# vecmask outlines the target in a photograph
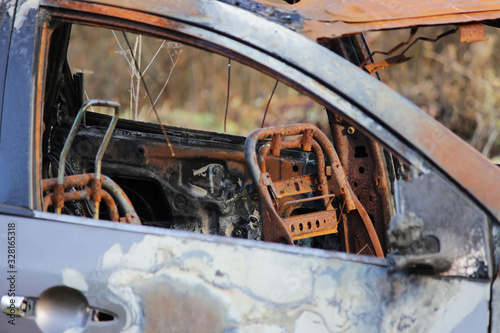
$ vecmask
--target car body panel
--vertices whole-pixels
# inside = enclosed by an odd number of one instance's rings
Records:
[[[19,260],[18,275],[18,294],[38,296],[42,291],[54,285],[62,284],[85,292],[91,306],[121,314],[114,326],[89,326],[87,332],[123,330],[129,332],[155,332],[168,327],[180,332],[197,331],[215,332],[236,330],[259,332],[311,332],[322,332],[345,330],[352,332],[440,332],[453,329],[466,332],[472,327],[477,331],[487,331],[490,284],[486,281],[409,276],[404,273],[388,275],[384,260],[311,249],[300,249],[278,244],[258,243],[227,238],[154,228],[147,230],[141,227],[86,220],[74,217],[53,219],[53,214],[37,213],[37,219],[7,217],[8,223],[16,223],[16,231],[20,236],[18,243],[19,258],[35,258],[33,261]],[[31,319],[18,319],[16,326],[9,328],[9,332],[24,332],[35,328]],[[1,320],[0,327],[6,328],[6,320]],[[34,284],[33,276],[38,276]]]

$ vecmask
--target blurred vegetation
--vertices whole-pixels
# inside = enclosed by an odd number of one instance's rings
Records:
[[[228,99],[227,133],[246,135],[252,130],[260,127],[265,110],[276,80],[232,60],[230,86],[228,98],[228,59],[224,57],[185,45],[127,33],[132,49],[131,53],[121,32],[74,25],[68,58],[72,71],[84,71],[86,92],[89,98],[98,98],[116,100],[120,102],[128,118],[144,121],[157,122],[131,56],[135,54],[145,79],[163,124],[223,132],[226,103]],[[381,78],[388,85],[412,101],[488,157],[500,159],[500,127],[498,107],[500,96],[495,93],[500,85],[498,73],[500,60],[496,51],[500,42],[496,28],[486,28],[487,41],[468,44],[460,43],[459,31],[434,43],[419,41],[405,54],[414,58],[410,61],[381,71]],[[315,123],[328,133],[325,109],[307,97],[280,83],[271,101],[265,126],[306,122]],[[406,41],[410,33],[409,29],[366,33],[371,50],[388,51],[401,42]],[[420,28],[416,36],[435,37],[453,27]],[[374,60],[381,60],[387,56],[376,55]]]
[[[405,54],[414,58],[407,62],[379,72],[383,82],[406,97],[488,157],[500,162],[500,115],[499,108],[500,96],[497,92],[500,86],[499,72],[500,56],[496,51],[500,46],[499,31],[495,28],[485,27],[485,33],[490,40],[467,44],[461,43],[459,31],[434,43],[423,41],[418,42]],[[409,29],[390,31],[372,32],[365,35],[372,51],[388,51],[401,42],[406,41],[410,33]],[[416,37],[421,36],[436,38],[439,34],[454,28],[450,26],[419,28]],[[387,56],[375,55],[375,62]]]
[[[153,99],[163,124],[175,126],[223,132],[226,104],[228,100],[227,133],[246,136],[253,130],[261,127],[263,117],[276,80],[233,60],[231,61],[230,86],[228,98],[228,59],[219,55],[177,43],[127,33],[127,38],[131,46],[131,53],[122,32],[90,27],[73,25],[68,60],[73,72],[85,72],[86,97],[120,101],[126,118],[153,122],[157,121],[131,55],[134,54]],[[306,122],[313,123],[328,132],[328,121],[324,108],[309,98],[279,82],[270,104],[264,126],[270,126]]]

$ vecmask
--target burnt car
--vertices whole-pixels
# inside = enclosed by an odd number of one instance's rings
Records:
[[[500,15],[499,1],[424,1],[420,7],[398,3],[315,1],[302,0],[293,4],[277,1],[153,0],[146,2],[134,0],[5,0],[0,3],[0,122],[1,302],[0,331],[7,332],[153,332],[161,331],[352,332],[382,331],[386,332],[499,331],[499,286],[496,278],[500,256],[500,169],[413,104],[369,74],[399,61],[400,57],[373,64],[362,31],[446,24],[456,24],[467,41],[481,40],[481,23],[495,24]],[[237,134],[193,128],[195,108],[201,115],[236,113],[241,127]],[[271,102],[279,82],[294,109],[294,118],[276,114],[271,127],[250,122],[256,108],[263,116],[277,106]],[[244,98],[230,98],[232,85],[241,85],[240,95],[263,88],[261,100],[254,105]],[[201,74],[214,79],[216,66],[227,66],[227,85],[208,80],[208,87],[199,87]],[[199,104],[226,87],[227,95],[223,105]],[[266,77],[256,83],[234,68],[243,65]],[[178,75],[174,68],[182,60],[188,74]],[[173,126],[175,113],[187,126]],[[171,101],[183,94],[184,106]]]

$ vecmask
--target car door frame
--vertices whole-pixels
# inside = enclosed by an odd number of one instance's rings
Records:
[[[100,238],[108,250],[96,252],[87,262],[94,262],[96,269],[102,265],[102,258],[118,245],[122,250],[122,255],[138,258],[131,250],[134,244],[145,244],[153,237],[158,243],[155,250],[161,250],[168,246],[166,240],[174,242],[179,239],[178,247],[183,248],[181,238],[200,243],[200,247],[207,247],[205,251],[213,257],[219,252],[218,245],[223,244],[224,249],[234,248],[236,253],[245,252],[244,258],[250,259],[252,252],[265,253],[272,256],[286,256],[288,264],[292,256],[297,256],[304,262],[319,260],[317,265],[327,267],[334,265],[340,265],[348,271],[354,269],[358,278],[364,275],[370,276],[370,272],[377,271],[375,282],[371,282],[368,289],[376,289],[376,282],[389,278],[392,282],[399,281],[411,291],[416,292],[424,290],[426,285],[432,284],[435,288],[446,284],[452,286],[450,290],[454,290],[439,299],[438,306],[442,307],[455,299],[456,295],[466,296],[473,290],[480,290],[481,298],[476,305],[481,307],[480,314],[473,315],[475,308],[469,312],[473,319],[482,318],[487,314],[489,295],[486,291],[491,287],[489,281],[475,281],[456,279],[451,282],[437,277],[418,277],[401,273],[388,275],[386,263],[374,258],[365,258],[339,253],[327,253],[317,250],[292,248],[277,244],[258,243],[222,238],[214,236],[188,234],[176,231],[120,225],[111,225],[107,222],[86,220],[82,218],[65,217],[37,211],[36,197],[39,173],[33,171],[40,159],[36,157],[37,146],[42,130],[40,115],[34,115],[35,110],[40,111],[43,91],[35,82],[43,82],[40,78],[41,68],[47,52],[46,44],[48,36],[43,34],[39,45],[40,30],[37,21],[37,8],[30,8],[25,11],[26,18],[22,25],[13,33],[13,45],[27,51],[28,56],[8,63],[7,77],[9,84],[14,75],[23,69],[19,91],[33,97],[15,106],[16,99],[12,98],[4,102],[4,111],[8,110],[2,122],[1,142],[6,144],[0,146],[0,152],[15,152],[24,147],[30,147],[27,153],[12,157],[11,164],[29,161],[28,166],[8,173],[14,179],[22,179],[28,175],[15,190],[11,185],[5,202],[17,206],[35,208],[35,219],[27,219],[14,217],[8,218],[21,226],[22,233],[29,236],[21,245],[25,258],[40,246],[33,246],[33,240],[43,230],[55,236],[64,234],[56,226],[63,226],[86,233],[81,239],[91,240],[87,234],[95,233],[90,229],[106,230]],[[159,28],[142,26],[143,32],[176,38],[179,31],[186,34],[184,41],[236,58],[242,62],[257,67],[256,58],[260,59],[259,67],[269,74],[286,82],[301,91],[310,91],[311,86],[319,87],[317,75],[306,75],[304,69],[297,64],[293,65],[289,62],[285,65],[268,51],[248,46],[249,41],[235,40],[217,31],[209,30],[194,26],[174,24],[169,20],[149,14],[173,30],[163,30]],[[391,130],[378,117],[365,113],[365,109],[340,92],[336,94],[331,92],[316,91],[313,97],[319,100],[328,101],[329,106],[339,109],[349,118],[354,120],[365,129],[369,135],[376,136],[407,160],[414,166],[414,172],[429,173],[432,167],[422,156],[421,152],[416,153],[413,147],[401,142],[399,133]],[[396,293],[382,302],[396,313],[398,306],[411,303],[417,296],[411,293],[398,299]],[[53,14],[58,13],[59,18],[76,19],[89,23],[86,19],[98,19],[103,17],[95,14],[78,16],[76,11],[68,11],[61,13],[49,10]],[[369,303],[368,308],[373,308],[375,300],[380,301],[392,287],[389,282]],[[48,285],[26,288],[20,291],[36,296]],[[57,261],[60,244],[53,244],[47,252]],[[282,284],[287,278],[287,265],[277,267]],[[307,268],[309,276],[301,280],[306,284],[314,283],[313,270]],[[394,327],[395,323],[386,323],[382,313],[377,318],[379,324]],[[9,144],[8,135],[24,138],[18,142]],[[59,283],[65,283],[64,277],[58,272],[50,272],[54,277],[59,276]],[[120,239],[120,235],[129,235],[132,241],[125,245],[125,241]],[[351,288],[348,280],[345,285],[338,285],[338,291]],[[101,23],[110,26],[116,24],[108,17]],[[115,239],[104,240],[104,234],[108,235],[113,230]],[[13,86],[9,85],[6,89],[6,95],[15,92]],[[25,283],[29,282],[27,263],[23,263],[26,268]],[[317,61],[317,57],[306,57],[305,62]],[[104,5],[95,5],[108,10],[118,10]],[[316,317],[312,316],[305,322],[313,324]],[[29,60],[28,65],[21,66],[21,59]],[[415,314],[415,318],[423,316],[423,312],[419,310]],[[361,298],[355,292],[345,296],[354,297]],[[12,111],[17,106],[20,111],[15,116]],[[124,28],[129,22],[114,25]],[[188,37],[198,31],[197,39]],[[62,267],[62,260],[60,270],[68,266],[67,259]],[[278,33],[283,33],[279,27],[273,27]],[[20,121],[20,114],[29,116]],[[274,303],[281,304],[283,300],[277,299]],[[193,250],[187,247],[180,252]],[[348,62],[337,59],[343,65]],[[71,269],[78,270],[77,263]],[[135,27],[141,24],[137,23],[130,26]],[[123,263],[122,268],[127,267],[127,263]],[[373,321],[363,321],[366,325]],[[226,9],[231,13],[232,8],[228,7]],[[94,272],[87,271],[90,277]],[[148,317],[138,318],[147,321]],[[16,9],[21,12],[22,5]],[[295,81],[291,82],[290,77],[294,77]],[[74,1],[76,7],[81,4]],[[261,36],[259,40],[269,37]],[[319,83],[326,84],[323,79]],[[369,78],[363,77],[370,83]],[[28,69],[30,63],[34,65]],[[14,128],[7,128],[10,124]],[[261,23],[258,19],[255,24]],[[89,282],[85,276],[84,281]]]

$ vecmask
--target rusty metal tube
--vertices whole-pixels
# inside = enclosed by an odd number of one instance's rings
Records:
[[[103,140],[99,148],[95,161],[95,179],[100,181],[101,171],[101,163],[103,156],[111,137],[117,122],[119,118],[120,104],[116,102],[100,100],[88,100],[83,104],[78,113],[73,124],[60,156],[57,183],[63,185],[64,181],[65,165],[68,154],[77,132],[83,116],[89,107],[94,106],[110,107],[114,108],[114,115]],[[94,200],[94,218],[98,220],[99,214],[99,202]],[[61,214],[61,208],[57,204],[56,213]],[[100,193],[94,193],[95,198],[99,198]]]
[[[64,176],[63,184],[64,188],[81,187],[88,185],[91,179],[93,179],[92,174],[82,174],[78,175]],[[48,179],[42,179],[42,190],[47,191],[52,190],[54,186],[58,183],[58,178],[52,178]]]
[[[313,135],[314,138],[319,144],[323,150],[327,157],[331,166],[336,179],[339,184],[341,191],[345,195],[346,201],[347,199],[346,206],[347,210],[350,211],[356,209],[351,193],[348,189],[348,184],[345,173],[341,164],[340,160],[329,139],[323,132],[316,128]]]
[[[105,190],[101,190],[101,194],[102,198],[106,204],[107,205],[111,220],[119,222],[120,221],[118,208],[112,196]]]
[[[261,171],[261,173],[265,173],[266,171],[266,160],[268,153],[269,155],[270,149],[271,147],[269,142],[260,147],[259,151],[258,158],[259,167]]]
[[[322,194],[323,197],[329,194],[327,179],[325,172],[325,162],[323,152],[319,144],[314,140],[312,142],[312,148],[315,153],[317,157],[318,170],[319,180],[318,188]],[[328,204],[328,199],[324,198],[325,209],[330,210],[334,208],[330,206]]]
[[[142,224],[133,206],[125,192],[111,179],[107,176],[101,175],[101,177],[103,192],[105,191],[111,195],[114,201],[118,203],[124,214],[130,214],[132,218],[132,223],[138,225]],[[73,175],[64,177],[63,182],[64,188],[80,187],[87,186],[94,177],[94,174],[88,173],[90,174]],[[42,180],[42,187],[43,191],[50,191],[57,185],[58,179],[54,178]],[[44,211],[48,206],[45,201],[47,199],[52,200],[49,205],[53,205],[53,198],[48,195],[44,197]],[[89,196],[86,200],[90,200]],[[66,193],[72,193],[71,191]]]
[[[114,108],[114,114],[112,119],[109,125],[105,135],[97,153],[95,160],[95,179],[100,180],[101,176],[101,165],[103,157],[110,140],[115,128],[120,116],[120,104],[116,102],[108,101],[104,101],[94,100],[96,104],[93,105],[109,107]]]
[[[112,221],[119,222],[119,214],[118,209],[114,200],[112,196],[105,190],[101,190],[101,195],[106,204]],[[64,194],[64,202],[78,200],[89,200],[92,196],[92,189],[88,187],[82,190],[66,192]],[[44,198],[44,204],[43,208],[47,212],[49,207],[54,204],[54,193],[48,193]]]
[[[370,218],[368,214],[365,209],[352,190],[352,189],[348,183],[348,190],[351,194],[355,205],[357,210],[360,215],[363,222],[368,233],[373,246],[377,257],[384,258],[384,253],[379,239],[377,235],[376,231]]]
[[[123,210],[125,214],[130,214],[132,218],[132,224],[141,225],[140,219],[135,210],[127,195],[113,180],[106,176],[102,175],[101,177],[103,189],[110,193],[113,198],[115,199],[118,204]]]
[[[115,102],[100,100],[88,100],[83,104],[78,113],[73,124],[62,151],[60,155],[59,163],[58,178],[58,184],[63,184],[64,179],[65,165],[68,154],[72,144],[75,138],[80,124],[87,109],[92,106],[96,106],[111,107],[115,108],[115,115],[113,118],[111,125],[113,124],[114,119],[118,113],[120,107],[119,103]],[[108,145],[109,138],[107,143],[103,140],[96,158],[96,163],[99,156],[99,152],[103,155],[104,152],[101,152],[101,148]],[[96,164],[96,171],[98,166],[97,164]],[[100,162],[99,165],[100,168]],[[99,172],[100,175],[100,169]]]

